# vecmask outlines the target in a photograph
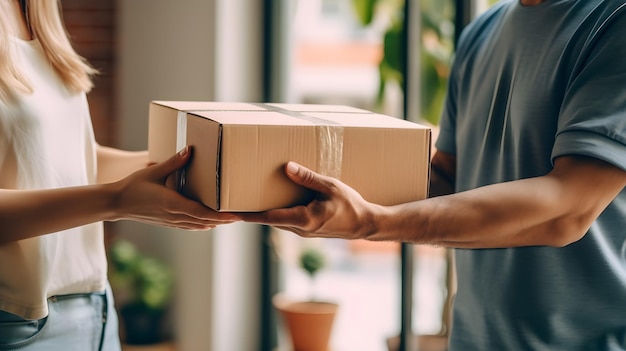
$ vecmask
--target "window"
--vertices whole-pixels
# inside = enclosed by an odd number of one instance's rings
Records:
[[[285,28],[278,29],[288,42],[283,45],[287,50],[280,57],[288,57],[280,80],[286,85],[280,89],[284,96],[274,98],[291,103],[336,104],[349,105],[401,117],[404,96],[400,82],[394,72],[386,72],[388,83],[381,94],[379,65],[385,52],[384,34],[402,18],[404,0],[378,0],[372,21],[366,25],[360,21],[354,6],[359,0],[300,0],[288,11],[290,15]],[[340,305],[331,340],[331,348],[336,351],[358,350],[365,351],[387,351],[387,338],[398,336],[400,328],[400,245],[395,243],[378,243],[329,239],[304,239],[290,233],[274,229],[272,235],[280,261],[280,291],[292,296],[307,297],[313,289],[316,298],[336,301]],[[420,0],[421,19],[420,48],[420,122],[436,124],[442,107],[454,43],[455,0]],[[427,246],[415,246],[413,333],[418,334],[438,334],[444,329],[442,323],[446,293],[447,259],[446,250]],[[298,265],[297,255],[305,245],[317,245],[326,251],[328,265],[312,284]],[[474,5],[477,12],[486,10],[495,0],[475,0]],[[280,351],[287,348],[284,338],[279,336]]]

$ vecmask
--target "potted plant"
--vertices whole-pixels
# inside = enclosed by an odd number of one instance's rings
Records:
[[[312,247],[306,247],[300,254],[298,260],[299,266],[306,272],[309,277],[311,290],[309,300],[297,301],[288,298],[282,294],[278,294],[274,297],[273,302],[274,306],[281,314],[291,339],[294,351],[327,351],[331,334],[333,324],[338,307],[337,303],[317,300],[314,295],[314,284],[317,273],[324,267],[326,262],[324,254],[320,249]]]
[[[161,331],[162,321],[168,305],[172,288],[172,274],[170,268],[162,262],[154,258],[141,254],[131,242],[124,240],[116,240],[112,245],[109,252],[110,268],[109,275],[113,291],[120,303],[119,308],[123,335],[125,343],[129,345],[149,345],[161,342],[163,338]]]

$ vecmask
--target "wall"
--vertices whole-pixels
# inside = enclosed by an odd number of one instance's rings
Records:
[[[98,143],[134,150],[145,149],[147,142],[148,104],[150,100],[162,99],[241,101],[261,101],[261,3],[238,0],[207,1],[201,0],[141,0],[125,1],[103,0],[96,1],[62,0],[63,16],[76,50],[101,72],[94,80],[95,88],[89,95],[90,107]],[[133,223],[118,223],[106,226],[117,235],[131,239],[143,250],[170,262],[175,269],[177,278],[174,308],[170,321],[177,343],[177,350],[254,350],[258,344],[258,288],[259,237],[255,235],[259,228],[249,225],[233,225],[209,232],[191,233]]]
[[[116,120],[114,111],[115,101],[114,90],[115,68],[114,36],[115,30],[115,0],[84,1],[78,0],[63,0],[62,5],[65,23],[77,52],[87,59],[101,73],[94,78],[95,87],[89,95],[90,108],[95,131],[98,142],[104,145],[114,145],[116,141]]]

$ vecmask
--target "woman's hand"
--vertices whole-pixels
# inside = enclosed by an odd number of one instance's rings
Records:
[[[376,231],[374,216],[382,207],[365,201],[359,193],[337,179],[321,175],[293,162],[289,162],[285,168],[287,176],[296,184],[303,186],[316,192],[315,199],[305,206],[298,206],[290,208],[276,209],[258,213],[242,213],[237,215],[245,221],[260,223],[273,226],[293,232],[304,237],[319,237],[353,239],[367,238]]]
[[[188,147],[164,162],[152,165],[136,172],[118,182],[111,184],[116,194],[114,198],[114,216],[113,220],[128,219],[153,224],[191,230],[204,230],[213,228],[217,225],[230,223],[239,219],[232,214],[216,212],[196,201],[188,199],[177,192],[173,180],[176,172],[185,166],[190,159],[190,149]]]
[[[198,202],[186,198],[178,193],[173,187],[165,185],[176,171],[185,166],[190,158],[190,151],[187,149],[164,162],[144,168],[119,181],[113,183],[40,190],[18,190],[0,189],[0,245],[11,242],[51,233],[99,221],[129,219],[154,224],[190,230],[201,230],[210,229],[220,224],[227,224],[239,219],[236,215],[216,212]]]

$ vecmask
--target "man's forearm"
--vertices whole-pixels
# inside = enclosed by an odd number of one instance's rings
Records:
[[[580,239],[595,219],[623,188],[625,184],[625,172],[597,161],[585,162],[563,161],[562,168],[546,176],[491,185],[468,191],[388,208],[379,208],[376,214],[378,229],[369,239],[374,240],[396,240],[463,248],[490,248],[543,245],[552,246],[563,246]]]
[[[505,186],[498,184],[456,194],[438,197],[385,209],[381,214],[379,234],[372,236],[371,240],[395,240],[462,248],[506,247],[536,245],[557,245],[553,234],[545,230],[551,227],[550,223],[561,215],[559,206],[551,206],[551,196],[546,193],[538,194],[539,188],[544,188],[549,193],[552,189],[542,185],[542,181],[522,181],[518,184],[509,183]]]

